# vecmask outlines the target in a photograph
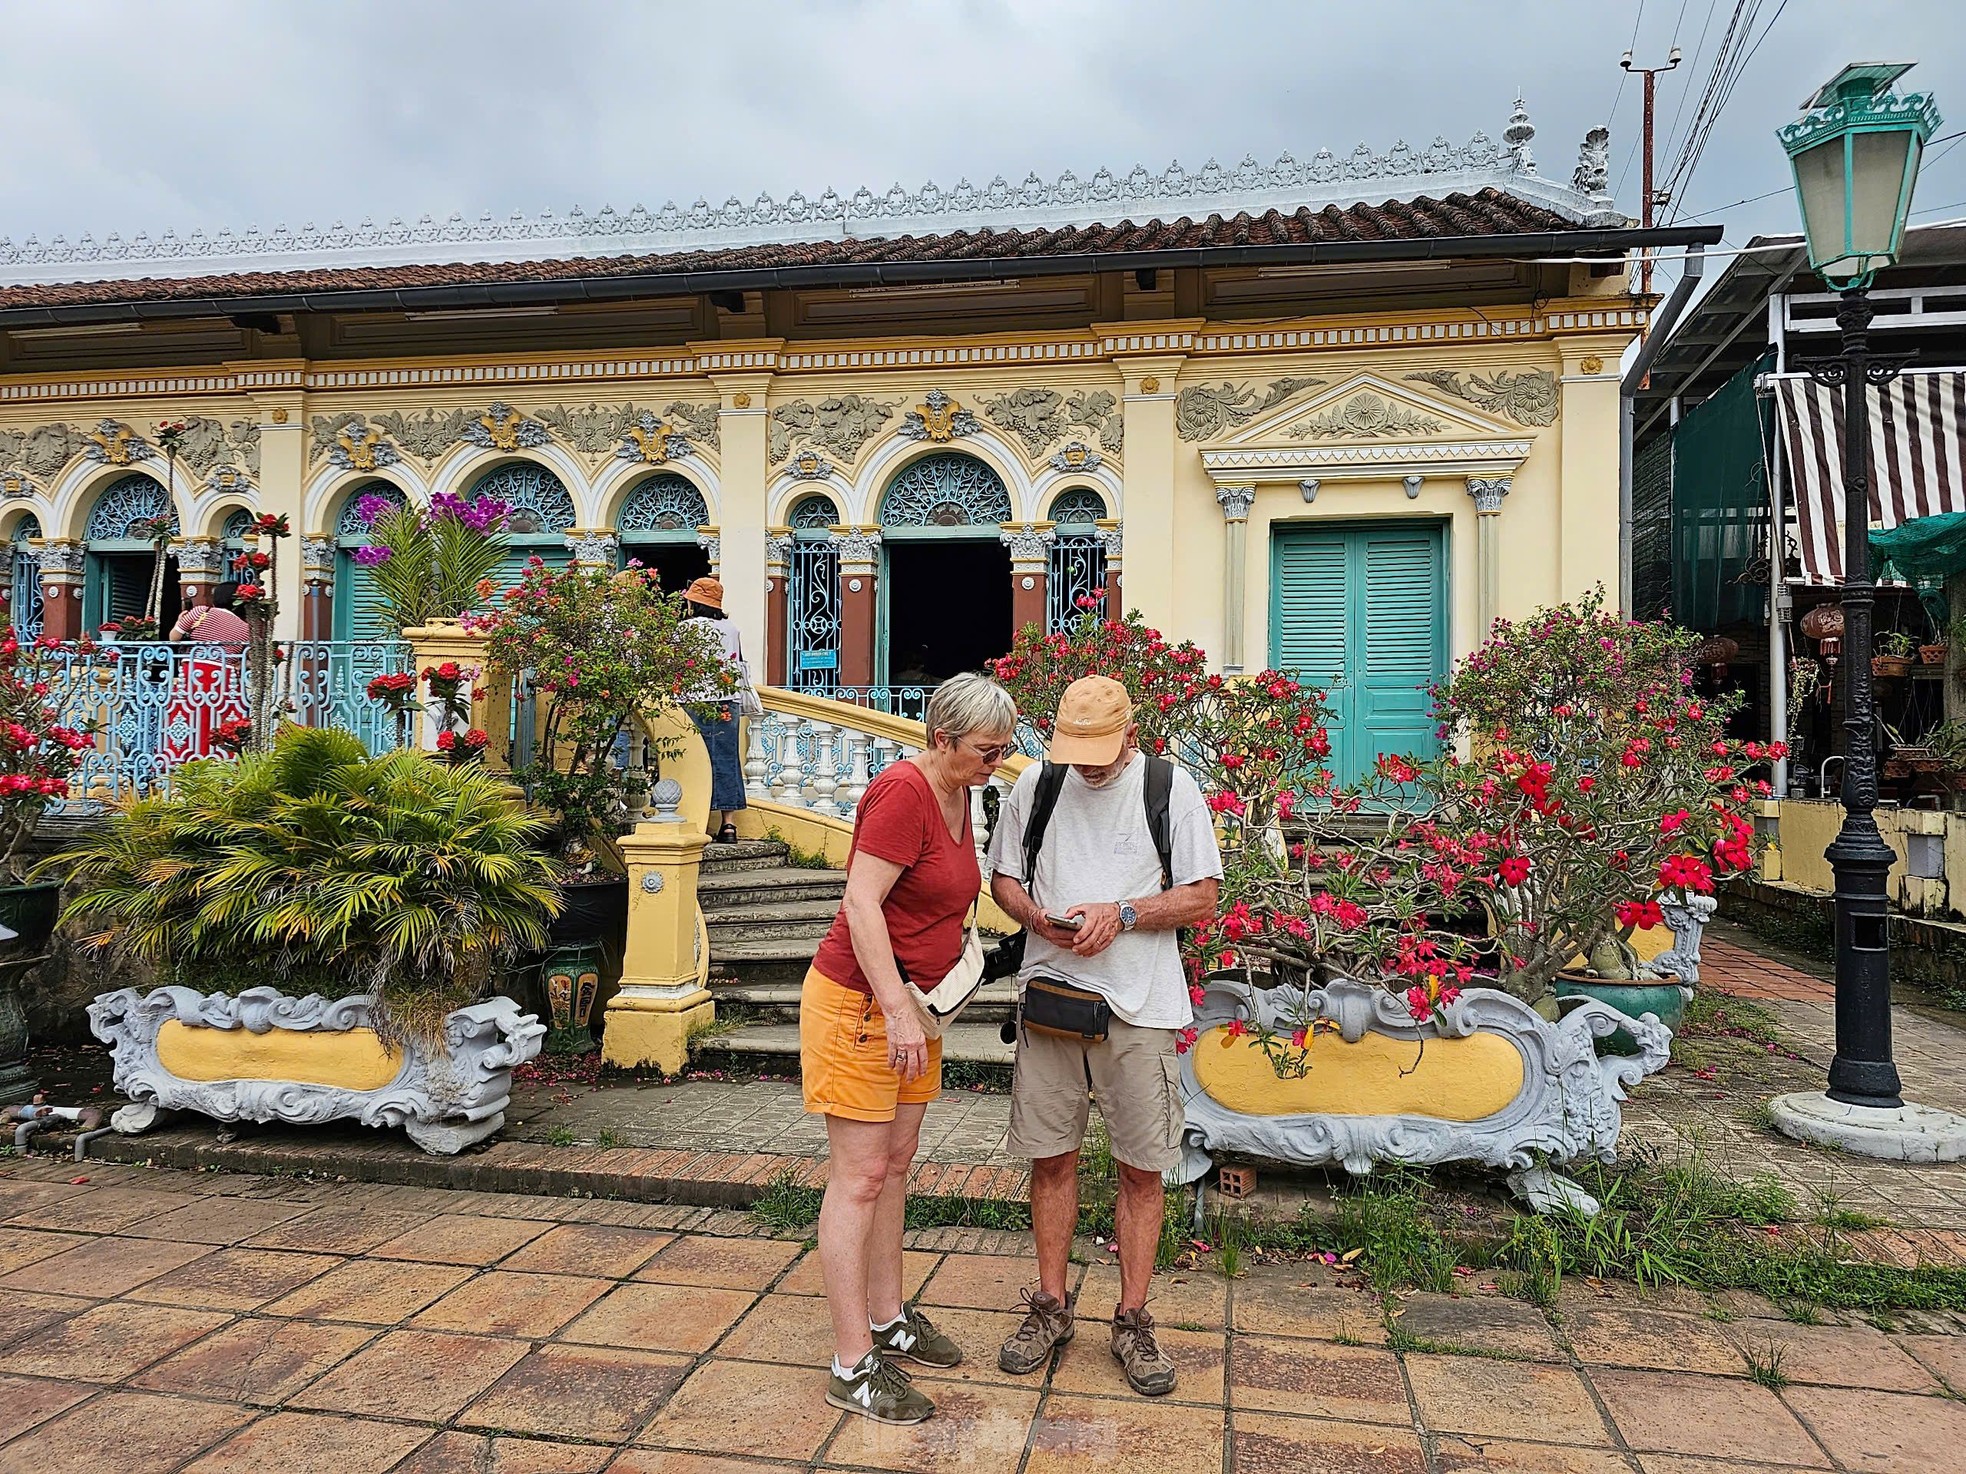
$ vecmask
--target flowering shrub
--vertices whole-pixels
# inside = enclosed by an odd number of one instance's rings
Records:
[[[670,703],[703,706],[728,699],[737,689],[737,675],[724,662],[722,644],[713,632],[699,625],[684,625],[681,604],[663,594],[653,574],[635,568],[616,573],[589,567],[550,568],[535,556],[499,610],[467,622],[488,632],[488,665],[531,685],[544,707],[537,749],[544,760],[522,775],[533,798],[559,815],[559,842],[570,851],[605,842],[625,808],[622,775],[610,764],[610,753],[634,716]],[[657,743],[651,761],[675,756]]]
[[[47,803],[68,796],[70,778],[80,764],[80,754],[94,746],[89,732],[58,723],[50,699],[56,642],[46,641],[23,647],[10,629],[0,633],[0,875],[17,884],[24,876],[18,857],[21,845],[32,834]]]
[[[264,513],[245,530],[258,546],[235,555],[231,562],[236,580],[235,609],[249,627],[245,660],[245,679],[250,726],[246,744],[252,751],[264,752],[271,747],[282,710],[276,698],[276,668],[282,654],[271,635],[278,608],[275,593],[279,543],[292,534],[287,514]]]
[[[437,618],[456,618],[487,603],[493,591],[491,580],[500,568],[509,544],[504,529],[509,507],[497,498],[482,497],[470,502],[455,494],[441,493],[434,497],[428,510],[412,505],[399,506],[379,495],[365,495],[356,502],[356,514],[368,530],[369,546],[355,550],[354,560],[372,573],[377,599],[389,620],[399,629],[423,626]]]
[[[144,615],[126,615],[119,619],[103,625],[100,632],[105,639],[120,640],[135,642],[153,641],[159,638],[159,626],[156,620]]]

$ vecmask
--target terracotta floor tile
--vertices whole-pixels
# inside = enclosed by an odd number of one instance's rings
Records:
[[[1017,1328],[1020,1318],[1005,1313],[956,1308],[935,1308],[923,1311],[938,1329],[950,1337],[964,1354],[964,1361],[954,1368],[933,1369],[910,1362],[901,1363],[915,1379],[985,1383],[1036,1388],[1044,1381],[1041,1372],[1021,1377],[1004,1372],[997,1363],[1000,1347]],[[831,1358],[830,1329],[822,1331],[824,1341],[820,1357],[807,1365],[828,1366]],[[719,1354],[738,1354],[719,1348]]]
[[[368,1251],[375,1258],[482,1266],[493,1264],[554,1227],[550,1222],[459,1214],[440,1214]]]
[[[1686,1375],[1652,1371],[1591,1370],[1591,1378],[1628,1445],[1640,1451],[1705,1455],[1719,1448],[1750,1450],[1770,1462],[1785,1462],[1808,1467],[1822,1467],[1827,1463],[1806,1431],[1772,1391],[1744,1379]]]
[[[102,1382],[120,1381],[230,1321],[228,1313],[159,1306],[112,1303],[97,1306],[49,1327],[16,1345],[0,1359],[0,1369],[24,1375],[69,1376],[81,1374]]]
[[[1644,1474],[1817,1474],[1812,1470],[1804,1470],[1801,1466],[1754,1463],[1746,1464],[1709,1458],[1652,1453],[1638,1455]],[[1443,1467],[1443,1474],[1448,1474],[1447,1468]]]
[[[1782,1398],[1800,1415],[1834,1457],[1846,1467],[1872,1474],[1928,1474],[1946,1468],[1957,1468],[1966,1444],[1966,1405],[1945,1397],[1923,1397],[1844,1388],[1790,1387]]]
[[[644,1448],[630,1448],[622,1451],[606,1468],[606,1474],[787,1474],[788,1465],[748,1459],[725,1458],[671,1450]]]
[[[280,1404],[375,1336],[374,1327],[294,1320],[243,1319],[217,1331],[145,1371],[132,1382],[132,1386],[249,1403]]]
[[[810,1368],[826,1366],[834,1351],[833,1334],[826,1300],[818,1297],[775,1293],[759,1298],[717,1347],[719,1357],[780,1363]],[[929,1312],[936,1324],[946,1330],[945,1312],[938,1310]]]
[[[1128,1474],[1187,1474],[1221,1468],[1225,1423],[1220,1411],[1203,1412],[1191,1406],[1170,1406],[1135,1397],[1124,1400],[1055,1395],[1047,1400],[1033,1426],[1026,1474],[1081,1474],[1101,1470],[1124,1470]],[[1318,1468],[1317,1464],[1270,1465],[1272,1470]],[[1401,1435],[1387,1431],[1388,1445]]]
[[[572,1276],[507,1272],[499,1270],[480,1273],[417,1315],[410,1323],[420,1327],[542,1339],[562,1328],[613,1286],[611,1280],[578,1278]]]
[[[1223,1405],[1224,1395],[1225,1334],[1221,1331],[1189,1331],[1169,1329],[1158,1325],[1157,1338],[1162,1349],[1173,1359],[1178,1375],[1178,1387],[1163,1400]],[[1111,1352],[1110,1335],[1104,1323],[1081,1324],[1052,1371],[1050,1386],[1062,1392],[1123,1398],[1135,1395],[1125,1380],[1123,1369]],[[1016,1318],[1006,1317],[1009,1326],[1015,1328]],[[994,1366],[995,1347],[987,1353]]]
[[[365,1260],[347,1262],[263,1308],[271,1315],[361,1322],[376,1325],[393,1325],[426,1307],[470,1277],[472,1271],[462,1266]]]
[[[97,1474],[166,1474],[256,1416],[253,1410],[228,1405],[147,1393],[117,1391],[100,1395],[37,1427],[29,1437],[16,1439],[0,1449],[0,1474],[52,1474],[56,1471],[93,1471]]]
[[[1381,1350],[1254,1336],[1237,1336],[1229,1352],[1230,1402],[1237,1408],[1323,1416],[1383,1424],[1411,1425],[1411,1411],[1396,1356]]]
[[[1385,1344],[1387,1338],[1378,1301],[1363,1292],[1334,1289],[1296,1289],[1287,1284],[1269,1284],[1260,1289],[1239,1281],[1234,1294],[1234,1327],[1241,1332],[1343,1341],[1375,1346]]]
[[[531,1347],[524,1341],[411,1330],[392,1331],[354,1355],[291,1400],[295,1406],[332,1411],[437,1422],[448,1419],[491,1386],[526,1355]]]
[[[776,1287],[776,1293],[820,1296],[824,1294],[823,1276],[818,1254],[815,1250],[805,1254]],[[941,1254],[916,1251],[903,1251],[903,1295],[910,1300],[919,1297],[924,1285],[942,1259]]]
[[[798,1368],[729,1361],[710,1361],[696,1371],[634,1440],[638,1444],[717,1453],[809,1460],[844,1415],[825,1403],[826,1375],[819,1368]]]
[[[28,1211],[92,1189],[63,1182],[43,1182],[0,1177],[0,1222],[11,1220],[18,1216],[25,1218]]]
[[[979,1384],[922,1383],[921,1387],[936,1403],[936,1414],[925,1423],[909,1427],[886,1426],[861,1417],[848,1417],[825,1452],[828,1464],[889,1470],[909,1474],[1014,1474],[1023,1458],[1029,1429],[1039,1401],[1038,1390]]]
[[[1198,1271],[1183,1274],[1155,1273],[1150,1280],[1147,1308],[1159,1327],[1209,1330],[1220,1329],[1227,1324],[1228,1282],[1212,1272]],[[1118,1301],[1120,1280],[1117,1266],[1095,1264],[1088,1268],[1078,1292],[1077,1309],[1082,1321],[1107,1328]]]
[[[427,1429],[357,1418],[280,1411],[244,1429],[187,1466],[183,1474],[262,1474],[276,1470],[288,1474],[318,1471],[340,1474],[384,1474],[427,1437]]]
[[[1430,1431],[1503,1438],[1528,1434],[1539,1441],[1603,1446],[1613,1441],[1583,1379],[1569,1367],[1468,1357],[1409,1354],[1405,1361],[1424,1426]]]
[[[133,1223],[124,1231],[135,1236],[222,1245],[231,1245],[306,1212],[306,1205],[217,1195],[198,1199],[162,1215]]]
[[[1568,1360],[1548,1320],[1534,1306],[1497,1296],[1456,1296],[1433,1294],[1416,1294],[1400,1301],[1397,1324],[1410,1336],[1436,1344],[1447,1354],[1459,1350],[1552,1361]]]
[[[199,1200],[192,1196],[141,1189],[102,1187],[55,1202],[40,1204],[11,1219],[8,1225],[103,1234],[118,1232],[139,1223],[156,1219]]]
[[[1779,1354],[1781,1371],[1791,1382],[1895,1391],[1934,1392],[1941,1390],[1938,1381],[1893,1339],[1867,1326],[1805,1326],[1784,1321],[1748,1320],[1729,1325],[1728,1332],[1745,1354],[1765,1361]]]
[[[614,1348],[551,1344],[526,1356],[456,1419],[460,1427],[534,1432],[552,1436],[624,1440],[641,1427],[687,1375],[691,1363],[686,1357]]]
[[[245,1241],[246,1247],[290,1249],[345,1254],[361,1254],[404,1233],[434,1215],[419,1212],[330,1205],[316,1208],[255,1234]]]
[[[130,1291],[130,1298],[144,1301],[239,1311],[251,1310],[290,1292],[343,1262],[336,1256],[222,1248]]]
[[[1465,1435],[1443,1435],[1436,1439],[1436,1474],[1631,1474],[1625,1456],[1607,1448],[1563,1447],[1558,1445],[1515,1442]],[[1759,1471],[1732,1466],[1732,1474],[1766,1474]]]
[[[1231,1446],[1232,1467],[1236,1474],[1422,1474],[1426,1467],[1419,1438],[1408,1430],[1264,1414],[1237,1412]]]
[[[2,1287],[103,1298],[123,1294],[137,1286],[212,1252],[208,1245],[107,1237],[92,1240],[14,1272],[0,1282]]]
[[[94,1302],[74,1296],[53,1295],[24,1291],[0,1290],[0,1348],[5,1348],[57,1321],[88,1308]]]
[[[651,1230],[594,1225],[571,1224],[554,1227],[501,1262],[500,1268],[507,1270],[609,1278],[626,1278],[674,1239],[675,1235]]]
[[[94,1241],[85,1235],[26,1229],[0,1229],[0,1276]]]
[[[1038,1274],[1035,1259],[1018,1256],[950,1254],[930,1278],[918,1297],[925,1306],[950,1306],[999,1311],[1014,1311],[1019,1305],[1020,1292],[1037,1284]]]
[[[1899,1345],[1934,1373],[1956,1394],[1966,1396],[1966,1336],[1944,1335],[1915,1335],[1894,1338]]]
[[[87,1384],[58,1380],[0,1375],[0,1443],[18,1436],[94,1393],[97,1389]]]
[[[694,1285],[761,1292],[801,1253],[800,1244],[764,1239],[730,1239],[701,1235],[685,1235],[668,1245],[634,1275],[636,1279],[671,1284]]]
[[[647,1283],[630,1283],[618,1286],[561,1333],[560,1340],[568,1342],[696,1353],[707,1351],[750,1307],[756,1297],[749,1291]]]
[[[1747,1363],[1721,1325],[1703,1318],[1601,1304],[1565,1313],[1564,1332],[1579,1359],[1588,1364],[1746,1376]]]
[[[596,1474],[610,1458],[613,1451],[605,1446],[451,1431],[439,1434],[393,1470],[391,1474]]]

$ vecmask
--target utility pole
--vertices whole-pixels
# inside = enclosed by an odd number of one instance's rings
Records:
[[[1641,224],[1648,231],[1654,224],[1654,206],[1668,202],[1655,197],[1654,178],[1654,125],[1655,79],[1658,74],[1675,69],[1681,62],[1681,50],[1675,46],[1670,49],[1667,65],[1655,68],[1639,68],[1633,66],[1633,52],[1626,50],[1621,59],[1621,68],[1628,73],[1636,72],[1644,76],[1642,137],[1643,162]],[[1652,289],[1652,258],[1649,249],[1641,251],[1641,292],[1648,297]]]

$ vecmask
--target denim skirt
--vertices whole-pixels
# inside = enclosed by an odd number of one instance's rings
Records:
[[[692,710],[692,718],[705,743],[710,758],[712,774],[711,810],[727,812],[745,808],[746,803],[739,745],[739,722],[736,702],[723,702],[716,705],[707,717]]]

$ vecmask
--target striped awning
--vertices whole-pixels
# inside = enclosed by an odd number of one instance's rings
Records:
[[[1872,529],[1890,528],[1917,517],[1966,511],[1966,371],[1910,371],[1869,391],[1871,454],[1869,518]],[[1843,480],[1842,389],[1820,385],[1802,375],[1776,378],[1789,485],[1799,524],[1803,583],[1839,584],[1843,573]]]

